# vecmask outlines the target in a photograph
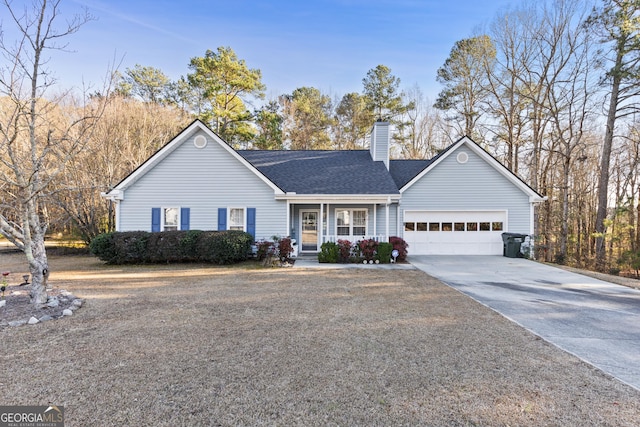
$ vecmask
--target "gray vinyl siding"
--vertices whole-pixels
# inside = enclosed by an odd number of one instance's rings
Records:
[[[156,207],[190,207],[190,229],[209,230],[216,230],[218,222],[218,208],[256,208],[256,239],[269,238],[275,234],[286,235],[286,202],[274,200],[274,190],[218,143],[207,136],[208,144],[202,149],[196,148],[192,142],[198,131],[187,138],[170,153],[127,189],[120,207],[120,231],[140,230],[151,231],[151,208]]]
[[[374,161],[383,161],[388,169],[389,151],[389,142],[390,138],[389,131],[389,127],[388,123],[379,123],[374,127],[374,131],[372,138],[370,150],[372,157]]]
[[[377,212],[376,216],[377,226],[377,235],[384,235],[386,232],[386,208],[384,204],[380,204],[382,205],[377,205]],[[397,209],[398,205],[394,203],[389,206],[389,236],[397,236]]]
[[[444,159],[429,172],[402,194],[401,212],[409,210],[460,210],[464,211],[483,210],[506,210],[508,217],[506,231],[527,234],[531,233],[530,226],[530,203],[527,195],[480,157],[467,147],[463,145]],[[461,164],[457,162],[456,157],[459,152],[466,152],[469,157],[467,163]]]

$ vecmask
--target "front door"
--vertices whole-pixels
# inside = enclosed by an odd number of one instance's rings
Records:
[[[301,238],[302,242],[301,251],[318,252],[318,219],[319,215],[318,211],[301,211]]]

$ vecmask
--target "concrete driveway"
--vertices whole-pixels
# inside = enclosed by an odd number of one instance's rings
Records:
[[[603,281],[524,259],[515,259],[498,256],[413,256],[408,260],[416,267],[487,306],[553,344],[587,362],[640,391],[640,291]]]

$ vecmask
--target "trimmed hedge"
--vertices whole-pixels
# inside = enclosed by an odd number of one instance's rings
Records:
[[[338,245],[334,242],[326,242],[321,245],[321,250],[318,255],[318,261],[321,263],[337,263],[339,258],[339,249]]]
[[[90,252],[109,264],[179,263],[192,262],[201,262],[218,264],[222,265],[236,263],[248,259],[253,241],[253,237],[249,234],[241,231],[232,230],[226,231],[210,231],[191,230],[187,231],[151,232],[136,231],[130,232],[115,232],[98,235],[90,242]]]

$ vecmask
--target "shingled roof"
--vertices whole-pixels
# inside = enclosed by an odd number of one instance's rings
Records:
[[[394,181],[399,189],[406,185],[432,162],[432,160],[415,160],[390,160],[390,173]]]
[[[398,186],[382,161],[373,161],[368,150],[352,150],[336,151],[314,150],[297,151],[281,150],[238,150],[239,154],[285,192],[293,192],[300,194],[399,194]]]

